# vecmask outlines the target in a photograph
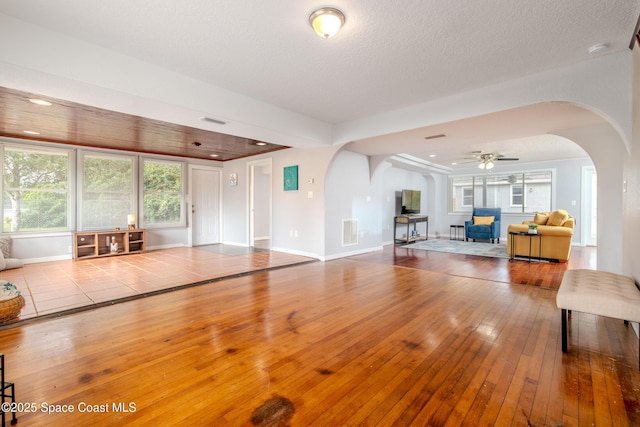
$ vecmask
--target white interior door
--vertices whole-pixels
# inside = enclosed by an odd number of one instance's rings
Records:
[[[190,216],[191,220],[192,238],[191,244],[194,246],[220,243],[220,171],[209,169],[192,168],[191,173],[191,211]]]

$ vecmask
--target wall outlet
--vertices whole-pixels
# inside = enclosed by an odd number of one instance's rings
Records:
[[[72,253],[72,246],[68,246],[68,253]]]

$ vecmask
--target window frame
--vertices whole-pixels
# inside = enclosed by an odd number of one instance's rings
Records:
[[[524,208],[526,206],[525,191],[525,182],[510,185],[510,203],[511,207],[520,207]],[[514,197],[521,197],[521,203],[514,203]],[[519,188],[522,192],[519,194],[515,194],[514,189]]]
[[[76,194],[77,202],[77,231],[93,231],[104,230],[110,226],[88,227],[83,223],[84,211],[84,165],[86,157],[94,157],[118,160],[127,159],[131,161],[132,170],[131,185],[131,211],[138,209],[138,156],[133,154],[115,154],[107,151],[89,150],[79,150],[78,155],[78,165],[77,180],[78,182]],[[127,216],[122,217],[122,223],[111,225],[117,227],[127,227]]]
[[[139,216],[138,223],[140,228],[145,228],[152,229],[186,227],[186,162],[179,160],[175,160],[159,158],[148,156],[140,156],[139,160],[140,164],[139,168],[140,172],[139,177],[139,203],[138,208]],[[180,178],[181,182],[180,197],[180,218],[178,222],[166,223],[148,223],[144,221],[144,202],[145,190],[144,186],[145,172],[145,162],[173,165],[180,165]]]
[[[2,221],[2,227],[0,227],[0,234],[5,235],[51,235],[70,232],[75,229],[77,204],[75,196],[76,186],[76,150],[68,148],[64,148],[43,143],[21,143],[13,142],[9,139],[0,139],[0,161],[2,165],[2,172],[3,178],[0,183],[2,193],[0,197],[2,201],[3,210]],[[5,215],[4,217],[5,187],[4,181],[5,165],[5,153],[7,149],[16,151],[50,153],[56,155],[64,155],[67,159],[66,210],[67,219],[65,227],[60,229],[42,230],[30,230],[26,231],[14,230],[5,231],[4,228]]]
[[[473,185],[471,186],[467,186],[461,187],[462,193],[462,198],[461,207],[473,207],[474,197],[474,190]],[[471,198],[470,203],[466,203],[467,199]],[[469,195],[465,194],[468,189]]]
[[[503,209],[503,214],[525,215],[532,214],[540,210],[528,209],[527,202],[527,193],[528,183],[536,183],[539,181],[533,180],[526,181],[529,175],[549,174],[549,199],[544,202],[549,204],[544,211],[552,211],[555,204],[555,190],[556,170],[552,168],[544,169],[510,171],[497,173],[495,172],[479,174],[470,174],[448,175],[448,214],[467,214],[471,212],[474,207],[495,207],[493,206],[487,206],[488,200],[488,188],[495,185],[496,181],[491,178],[505,174],[510,175],[515,175],[520,179],[516,184],[510,184],[509,195],[509,205],[503,204],[499,207],[522,208],[517,212],[505,212]],[[455,188],[466,188],[470,186],[464,182],[472,182],[473,194],[473,205],[461,205],[454,209],[455,195],[454,196]],[[513,185],[520,185],[522,189],[522,205],[513,205]]]

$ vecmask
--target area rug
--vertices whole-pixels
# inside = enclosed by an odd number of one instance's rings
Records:
[[[430,239],[402,246],[402,248],[425,250],[461,254],[500,258],[509,258],[507,251],[506,244],[495,244],[480,242],[471,242],[455,240],[435,239]]]

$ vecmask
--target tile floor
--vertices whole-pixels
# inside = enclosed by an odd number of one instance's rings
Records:
[[[16,285],[25,299],[26,304],[17,320],[23,320],[121,299],[139,296],[152,292],[158,292],[180,286],[258,270],[315,261],[311,258],[271,251],[222,245],[212,245],[205,247],[179,248],[151,251],[141,254],[101,258],[28,264],[21,268],[1,271],[0,278]]]

